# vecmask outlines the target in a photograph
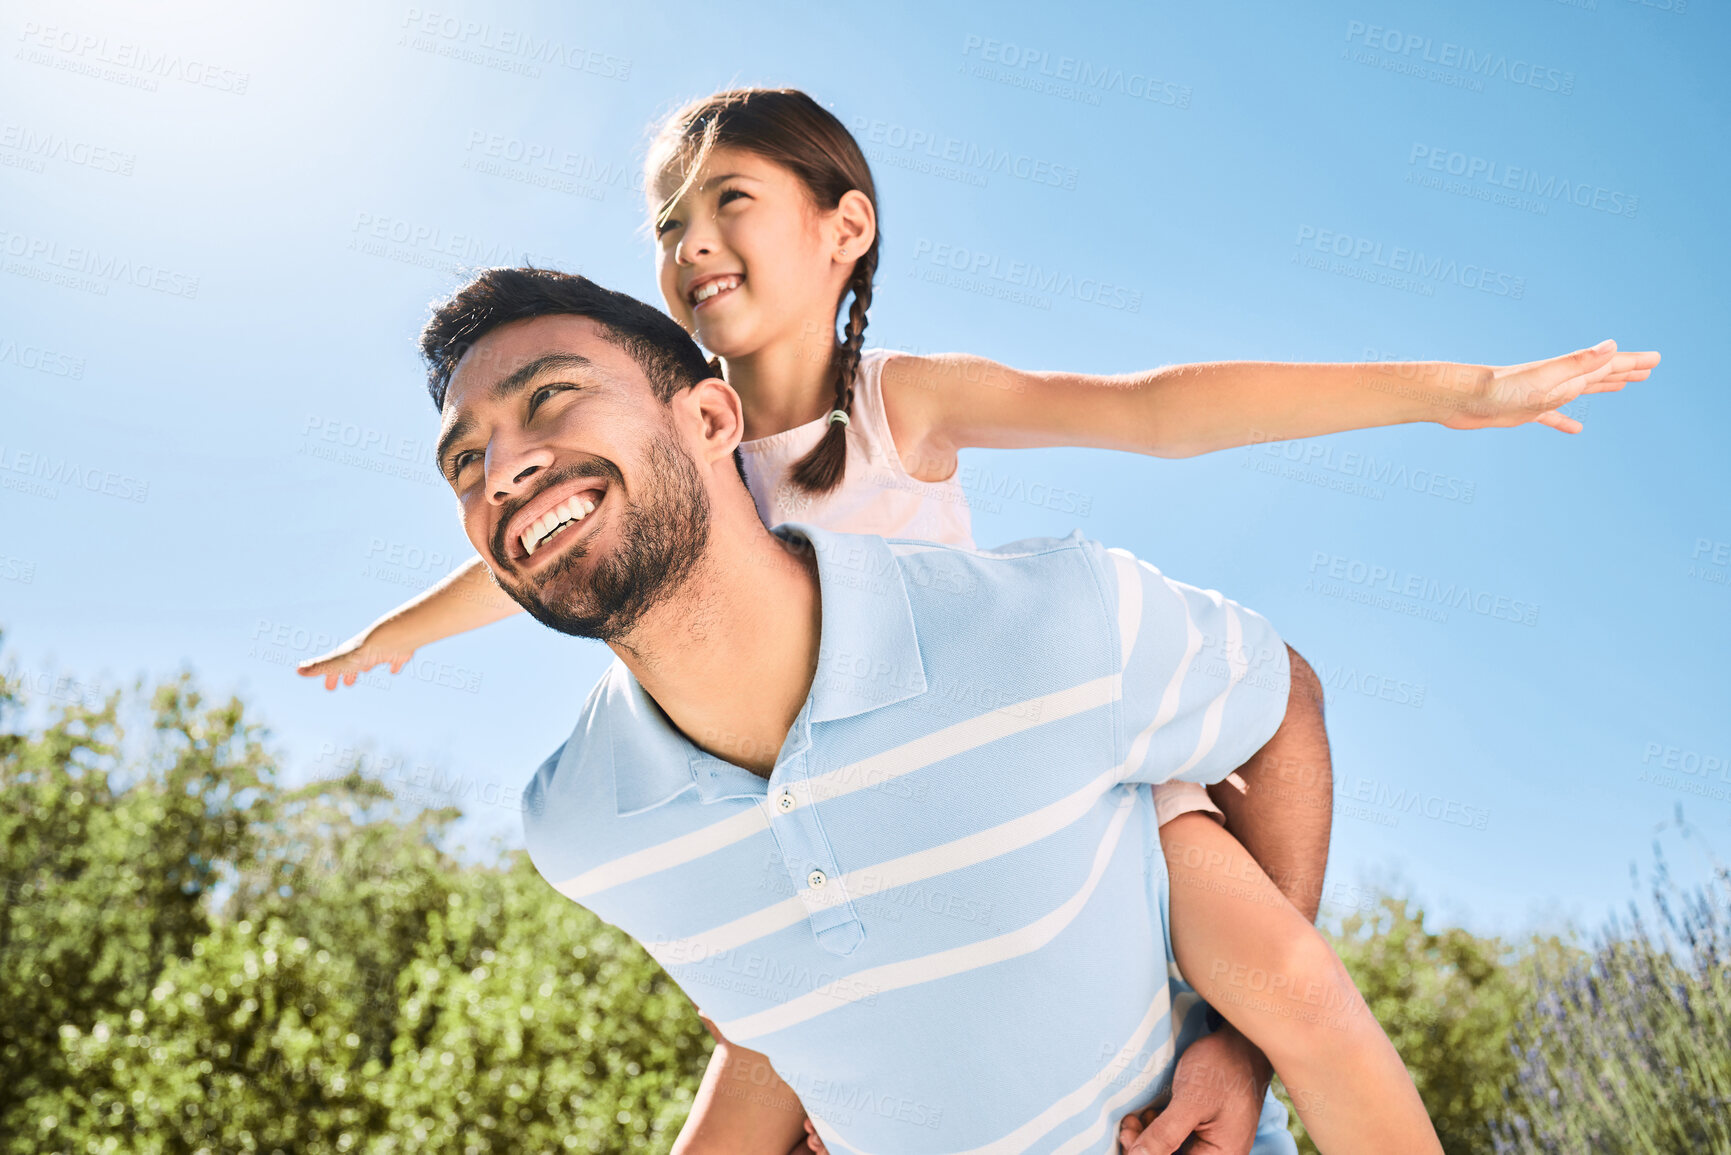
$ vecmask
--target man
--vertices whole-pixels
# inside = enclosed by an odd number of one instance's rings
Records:
[[[457,494],[467,535],[506,591],[547,626],[607,643],[619,658],[590,695],[572,738],[540,768],[525,796],[530,854],[550,883],[640,940],[699,1004],[721,1043],[679,1150],[784,1152],[802,1141],[800,1112],[764,1090],[723,1102],[744,1071],[765,1063],[797,1094],[831,1151],[1112,1151],[1118,1119],[1172,1078],[1173,1055],[1195,1041],[1205,1009],[1169,975],[1168,892],[1147,784],[1177,777],[1212,785],[1242,766],[1248,788],[1217,793],[1230,828],[1313,917],[1326,846],[1327,766],[1315,693],[1288,695],[1288,680],[1315,682],[1262,618],[1076,535],[983,553],[759,522],[734,451],[743,432],[738,399],[679,328],[655,309],[576,277],[530,270],[491,270],[438,311],[422,339],[443,419],[437,464]],[[1213,1049],[1210,1078],[1178,1073],[1172,1104],[1155,1124],[1176,1132],[1260,1128],[1258,1150],[1291,1150],[1262,1058],[1228,1027],[1191,1049]],[[1296,760],[1322,804],[1268,803],[1260,778]]]

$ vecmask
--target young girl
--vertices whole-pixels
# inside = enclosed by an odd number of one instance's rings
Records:
[[[1251,443],[1424,419],[1461,429],[1539,422],[1572,433],[1580,425],[1556,410],[1582,392],[1612,391],[1647,377],[1657,353],[1616,353],[1613,343],[1525,365],[1497,367],[1436,362],[1351,364],[1211,363],[1113,377],[1022,372],[966,355],[916,356],[862,348],[880,246],[873,180],[857,144],[841,123],[801,92],[745,89],[698,101],[671,116],[650,148],[649,171],[660,284],[668,308],[717,358],[716,369],[741,396],[747,425],[741,466],[766,525],[797,519],[835,529],[972,546],[967,504],[955,475],[960,448],[1086,445],[1176,458]],[[1405,1069],[1322,941],[1225,830],[1195,811],[1218,813],[1203,788],[1177,782],[1155,790],[1171,885],[1173,945],[1181,967],[1233,1025],[1265,1052],[1299,1100],[1300,1115],[1324,1151],[1439,1149]],[[332,688],[383,661],[396,673],[422,645],[517,613],[478,558],[333,652],[300,668]],[[1323,992],[1331,1014],[1310,1018],[1248,998],[1232,985],[1242,963],[1281,974],[1291,988]],[[736,1099],[700,1095],[695,1126],[717,1126]],[[835,335],[841,303],[850,298],[841,341]],[[1133,1117],[1122,1136],[1128,1145],[1143,1125]],[[1204,846],[1233,862],[1182,852]],[[1220,975],[1208,960],[1234,960]]]

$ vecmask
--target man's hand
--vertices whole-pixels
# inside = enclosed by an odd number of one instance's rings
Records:
[[[1581,422],[1558,412],[1559,408],[1585,393],[1620,391],[1628,382],[1645,380],[1661,359],[1658,352],[1618,352],[1612,339],[1595,347],[1532,362],[1507,366],[1447,366],[1448,373],[1476,374],[1467,389],[1471,395],[1460,399],[1440,423],[1452,429],[1476,429],[1513,426],[1536,422],[1567,433],[1580,432]]]
[[[1228,1023],[1219,1030],[1198,1040],[1182,1053],[1175,1070],[1171,1098],[1163,1109],[1149,1108],[1121,1119],[1118,1142],[1126,1155],[1173,1155],[1193,1133],[1197,1140],[1189,1149],[1191,1155],[1247,1155],[1254,1141],[1272,1068],[1260,1052]]]

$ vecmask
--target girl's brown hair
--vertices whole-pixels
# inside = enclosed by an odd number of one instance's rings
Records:
[[[665,220],[680,197],[691,187],[711,150],[722,147],[737,148],[787,168],[800,180],[822,211],[833,210],[847,191],[860,190],[877,210],[875,188],[869,166],[855,139],[836,117],[799,90],[750,88],[721,92],[686,105],[667,117],[650,145],[647,162],[651,190],[658,178],[671,171],[681,173],[684,182],[658,206],[657,227]],[[882,234],[875,234],[871,245],[856,261],[845,292],[853,294],[842,339],[832,355],[834,409],[851,414],[854,380],[860,357]],[[833,420],[814,449],[795,463],[789,475],[794,484],[812,493],[829,492],[842,481],[846,459],[845,426]]]

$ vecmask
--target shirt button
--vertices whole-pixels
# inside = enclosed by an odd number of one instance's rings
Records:
[[[808,876],[808,884],[811,889],[820,889],[827,883],[827,877],[822,870],[813,869]]]
[[[788,792],[784,791],[777,798],[776,803],[780,811],[784,813],[789,812],[795,807],[796,803],[794,797]]]

